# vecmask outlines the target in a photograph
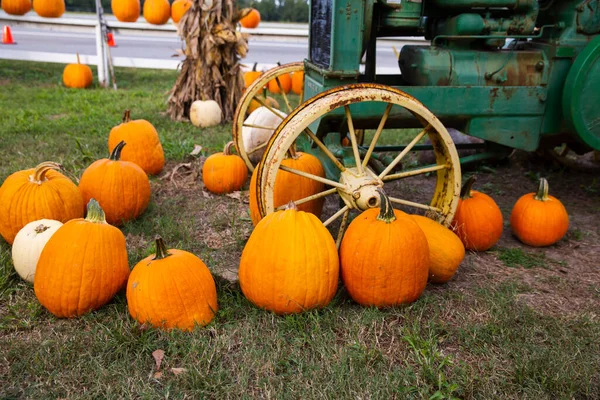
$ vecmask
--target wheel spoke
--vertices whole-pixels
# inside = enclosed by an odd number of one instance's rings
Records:
[[[345,205],[344,207],[339,210],[332,216],[323,223],[326,227],[333,222],[343,214],[350,209],[348,205]]]
[[[412,176],[419,175],[427,173],[444,169],[448,169],[450,167],[447,163],[443,165],[436,165],[424,168],[416,169],[411,170],[395,174],[385,176],[382,180],[384,181],[388,181],[400,179]]]
[[[292,112],[292,107],[291,107],[285,92],[283,89],[279,79],[279,77],[278,75],[275,79],[281,94],[282,94],[283,98],[288,110],[288,112]]]
[[[391,171],[416,144],[427,132],[430,128],[429,124],[425,129],[420,132],[406,147],[386,168],[379,176],[380,179],[382,179]]]
[[[376,144],[383,130],[385,123],[386,123],[393,105],[392,103],[388,103],[388,104],[380,122],[376,132],[372,140],[366,155],[362,163],[363,167],[366,167],[374,150]]]
[[[282,118],[281,114],[275,111],[271,106],[267,105],[263,99],[257,96],[256,95],[253,99],[257,101],[260,104],[265,107],[274,114],[281,118]]]
[[[297,200],[294,200],[294,204],[298,205],[320,198],[325,197],[329,195],[334,194],[337,190],[336,188],[332,188],[325,191]],[[288,205],[283,205],[281,206],[276,208],[276,211],[282,210],[286,208],[287,206]]]
[[[345,105],[344,107],[347,120],[348,127],[355,160],[359,175],[363,176],[364,170],[360,158],[356,136],[350,111],[349,106]]]
[[[347,224],[350,211],[349,209],[344,212],[344,213],[342,221],[339,228],[338,235],[336,241],[336,246],[339,250],[343,236],[345,232],[347,225]]]
[[[267,146],[268,145],[268,141],[263,143],[258,146],[247,152],[248,155],[252,154],[257,151]]]
[[[440,213],[442,210],[439,208],[426,205],[419,203],[413,202],[406,200],[390,197],[389,196],[389,200],[393,203],[400,204],[430,211],[434,211]]]
[[[279,169],[288,172],[307,178],[338,188],[343,189],[346,187],[342,184],[313,174],[291,168],[286,166],[280,165]]]
[[[339,160],[338,160],[315,134],[308,128],[307,127],[304,131],[313,141],[330,159],[342,172],[346,169],[343,164],[341,164]]]

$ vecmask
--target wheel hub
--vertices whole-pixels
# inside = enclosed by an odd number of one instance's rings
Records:
[[[340,183],[344,185],[344,189],[338,188],[338,193],[348,207],[352,209],[357,209],[363,211],[372,208],[378,207],[380,203],[380,198],[377,189],[383,187],[383,181],[369,168],[364,168],[364,173],[360,174],[357,167],[347,168],[347,169],[341,173]]]

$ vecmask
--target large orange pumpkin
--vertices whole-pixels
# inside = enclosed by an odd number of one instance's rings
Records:
[[[237,155],[230,153],[235,143],[231,141],[225,145],[223,152],[213,154],[205,160],[202,170],[202,179],[205,186],[210,192],[221,194],[240,190],[246,181],[248,176],[248,170],[246,165],[242,158]]]
[[[125,222],[136,218],[144,212],[150,202],[151,189],[147,174],[135,163],[120,160],[120,153],[126,142],[120,142],[115,148],[108,159],[97,160],[85,170],[80,180],[79,187],[85,203],[93,198],[97,199],[104,210],[107,222],[113,225],[120,225]]]
[[[258,223],[251,235],[242,253],[239,270],[239,281],[243,294],[256,306],[281,314],[295,313],[314,308],[324,307],[331,301],[337,291],[339,272],[339,263],[335,242],[320,220],[312,214],[299,211],[291,204],[287,209],[271,213]]]
[[[164,166],[165,159],[163,149],[157,131],[151,123],[143,119],[131,120],[130,115],[130,110],[125,110],[122,123],[112,128],[109,135],[108,142],[108,146],[109,152],[112,152],[119,142],[124,141],[128,144],[121,152],[121,160],[126,161],[130,161],[141,167],[147,174],[154,175],[160,173]]]
[[[8,14],[13,15],[23,15],[30,11],[32,7],[31,0],[2,0],[1,5],[2,9]]]
[[[160,25],[165,24],[169,19],[171,15],[171,8],[168,0],[145,0],[143,6],[143,15],[147,22],[151,24]]]
[[[257,66],[257,63],[254,63],[252,70],[248,71],[244,73],[244,80],[245,88],[247,88],[257,79],[262,75],[262,72],[256,70]]]
[[[128,258],[125,237],[120,230],[106,223],[102,209],[94,199],[88,205],[87,218],[71,220],[59,228],[45,245],[37,265],[34,281],[35,294],[42,305],[57,317],[75,317],[97,309],[109,302],[126,284],[129,273]]]
[[[192,5],[192,0],[175,0],[171,5],[171,18],[173,22],[177,24],[183,16]]]
[[[502,235],[503,227],[503,219],[502,214],[498,206],[490,196],[471,189],[476,178],[472,176],[467,181],[461,189],[460,197],[452,225],[454,231],[462,241],[466,249],[477,251],[483,251],[487,250],[496,244]]]
[[[61,169],[59,164],[52,162],[45,162],[40,164],[35,168],[16,172],[9,176],[0,187],[0,233],[8,243],[12,244],[16,235],[27,223],[41,219],[50,219],[57,220],[63,223],[75,218],[82,218],[84,211],[84,205],[79,189],[71,180],[56,170]]]
[[[78,53],[76,54],[77,60],[77,64],[68,64],[65,68],[63,72],[63,82],[66,87],[73,88],[85,88],[89,87],[92,83],[93,79],[92,72],[91,68],[87,65],[80,63],[80,58]]]
[[[426,287],[430,260],[428,243],[425,234],[411,216],[401,211],[393,209],[392,205],[386,195],[380,190],[380,209],[374,208],[364,211],[351,222],[344,235],[340,248],[340,263],[342,279],[351,297],[358,303],[365,306],[387,307],[414,302],[420,297]]]
[[[118,21],[125,22],[136,22],[140,15],[140,0],[111,0],[111,8],[114,15]]]
[[[208,324],[218,312],[216,286],[214,280],[207,266],[195,255],[186,251],[174,249],[167,250],[163,240],[159,236],[156,240],[156,253],[140,261],[133,269],[129,277],[126,293],[129,312],[132,317],[140,323],[148,323],[155,327],[167,329],[177,328],[184,330],[192,330],[196,324],[203,326]]]
[[[298,200],[320,192],[324,190],[324,184],[311,179],[299,176],[286,171],[279,170],[277,174],[274,187],[274,207],[285,205],[291,201]],[[287,158],[282,161],[281,165],[325,178],[325,172],[319,160],[314,156],[307,153],[297,152],[292,156]],[[256,188],[256,183],[258,168],[255,169],[251,177],[249,196],[249,202],[250,214],[252,221],[255,226],[261,219],[258,207],[258,202]],[[297,205],[298,210],[308,212],[320,217],[324,202],[324,197]]]
[[[252,9],[247,15],[240,19],[240,23],[244,28],[248,28],[252,29],[258,27],[259,24],[261,20],[261,17],[259,11],[255,9]]]
[[[556,198],[548,194],[549,187],[546,179],[541,177],[537,193],[530,193],[522,196],[516,203],[513,208],[511,215],[510,222],[513,233],[524,243],[533,246],[540,247],[552,245],[562,239],[568,230],[569,222],[569,218],[566,210],[563,204]]]
[[[304,83],[304,72],[302,71],[299,71],[292,73],[291,77],[292,83],[292,92],[298,95],[302,94]]]
[[[287,94],[291,91],[292,87],[292,79],[290,74],[283,74],[269,81],[267,86],[269,91],[274,94],[280,94],[282,91]],[[280,62],[276,64],[281,65]]]
[[[64,0],[33,0],[33,9],[39,16],[47,18],[57,18],[62,16],[65,11],[65,4]]]
[[[464,258],[465,254],[465,248],[458,236],[449,229],[435,221],[424,216],[416,215],[412,215],[412,217],[425,234],[428,242],[430,259],[429,270],[429,281],[435,283],[444,283],[448,281],[453,277]]]

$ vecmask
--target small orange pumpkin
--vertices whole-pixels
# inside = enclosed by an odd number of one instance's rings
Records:
[[[477,251],[483,251],[487,250],[496,244],[502,235],[503,227],[503,219],[502,214],[498,206],[490,196],[471,189],[476,179],[474,175],[466,181],[461,190],[460,197],[452,225],[452,229],[460,238],[466,249]]]
[[[133,269],[128,280],[126,294],[128,307],[130,315],[141,324],[148,323],[155,327],[169,330],[175,328],[191,331],[196,324],[204,326],[211,322],[218,310],[216,286],[213,278],[207,266],[195,255],[186,251],[174,249],[167,249],[161,237],[157,237],[156,242],[156,253],[140,261]]]
[[[262,72],[256,70],[257,66],[257,63],[254,63],[252,70],[248,71],[244,73],[244,80],[245,88],[247,88],[257,79],[262,75]]]
[[[63,72],[63,82],[66,87],[73,88],[85,88],[89,87],[92,83],[93,79],[92,72],[91,68],[87,65],[80,63],[80,58],[77,52],[77,64],[68,64],[65,68]]]
[[[292,201],[301,199],[320,192],[324,190],[324,184],[308,178],[299,176],[286,171],[279,170],[275,179],[274,202],[275,207],[279,207]],[[307,153],[297,152],[293,151],[293,155],[283,160],[281,165],[306,172],[321,177],[325,177],[325,172],[318,158]],[[255,169],[251,177],[249,196],[249,202],[250,214],[253,224],[256,226],[261,219],[258,204],[256,185],[258,168]],[[297,206],[298,210],[308,212],[320,217],[324,202],[324,198],[320,198],[303,203]]]
[[[230,153],[235,143],[232,141],[225,145],[223,152],[213,154],[205,160],[202,170],[202,175],[203,183],[210,192],[222,194],[240,190],[248,178],[248,170],[246,165],[242,158],[237,155]]]
[[[292,92],[298,95],[302,94],[303,89],[304,85],[304,72],[302,71],[297,71],[291,74],[291,81],[292,85],[291,88]]]
[[[46,243],[39,258],[34,279],[34,289],[36,296],[42,305],[57,317],[75,317],[97,309],[109,302],[126,284],[129,273],[128,258],[125,237],[120,230],[106,223],[102,209],[94,199],[89,201],[86,219],[71,220],[59,228]]]
[[[566,210],[563,204],[556,198],[548,194],[549,188],[548,181],[541,177],[537,193],[530,193],[522,196],[514,205],[511,215],[510,222],[513,233],[524,243],[531,246],[541,247],[551,245],[557,242],[564,237],[568,229],[569,223],[569,218]]]
[[[448,281],[453,277],[464,258],[465,254],[465,249],[463,244],[456,234],[446,227],[431,219],[420,215],[412,215],[412,217],[425,234],[429,247],[430,264],[429,265],[429,281],[433,283],[444,283]]]
[[[34,168],[16,172],[7,177],[0,188],[0,233],[8,243],[12,244],[16,235],[27,223],[42,219],[53,219],[64,223],[71,219],[83,217],[84,205],[79,189],[71,180],[56,170],[63,168],[59,164],[52,162],[44,162]]]
[[[121,152],[126,142],[120,142],[114,149],[109,158],[95,161],[85,170],[80,180],[79,186],[84,202],[89,202],[93,198],[97,199],[104,210],[107,222],[117,226],[125,222],[136,218],[144,212],[150,202],[151,188],[147,175],[139,166],[132,162],[119,160]]]
[[[428,242],[425,234],[411,216],[399,210],[395,210],[387,196],[379,188],[380,198],[379,209],[374,208],[364,211],[351,222],[345,233],[340,246],[340,262],[342,279],[351,297],[358,303],[365,306],[387,307],[414,302],[420,297],[426,287],[430,260]]]
[[[111,0],[111,8],[114,15],[118,21],[123,22],[136,22],[140,15],[140,0]]]
[[[192,5],[192,0],[175,0],[171,5],[171,18],[175,24],[179,23],[179,22],[182,17]]]
[[[298,313],[310,309],[324,307],[331,301],[337,291],[339,272],[339,264],[336,246],[332,236],[319,219],[312,214],[298,211],[292,202],[286,209],[269,214],[257,224],[242,253],[239,270],[239,283],[244,296],[258,307],[272,311],[278,314]]]
[[[161,172],[164,166],[165,159],[163,149],[157,131],[151,123],[143,119],[131,120],[130,115],[130,110],[125,110],[122,123],[112,128],[109,135],[108,142],[108,146],[109,152],[112,152],[119,142],[124,141],[128,144],[121,152],[121,160],[126,161],[130,161],[138,165],[149,175],[155,175]]]
[[[162,25],[166,23],[169,19],[171,15],[171,7],[168,0],[145,0],[143,6],[143,15],[147,22],[151,24],[158,25]]]
[[[275,94],[279,94],[283,91],[286,94],[290,92],[292,88],[292,79],[290,74],[283,74],[273,79],[268,82],[268,89],[271,93]],[[281,65],[279,62],[276,64]]]
[[[258,27],[259,24],[261,20],[261,17],[259,11],[253,8],[247,15],[240,19],[240,24],[245,28],[253,29],[254,28]]]
[[[32,7],[31,0],[1,0],[1,7],[7,14],[12,15],[23,15],[30,11]]]
[[[64,14],[65,10],[65,4],[64,0],[33,0],[33,9],[39,16],[47,18],[56,18],[60,17]]]
[[[272,97],[267,95],[266,99],[264,96],[258,96],[263,103],[267,105],[266,106],[270,107],[274,109],[280,109],[279,103]],[[248,115],[252,113],[254,111],[262,106],[262,104],[258,101],[254,99],[253,99],[248,107],[247,112]]]

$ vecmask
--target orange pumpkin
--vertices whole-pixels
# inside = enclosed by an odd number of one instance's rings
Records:
[[[148,174],[155,175],[161,172],[164,166],[165,159],[163,149],[157,131],[151,123],[143,119],[135,120],[131,120],[130,115],[130,110],[126,110],[123,117],[122,123],[112,128],[109,135],[108,142],[108,146],[109,152],[112,152],[120,141],[124,141],[128,144],[121,152],[121,160],[126,161],[130,161],[138,165]]]
[[[2,0],[1,5],[2,9],[8,14],[13,15],[23,15],[30,11],[32,7],[31,0]]]
[[[129,273],[128,258],[125,237],[120,230],[106,223],[102,209],[93,198],[88,205],[87,218],[71,220],[59,228],[45,245],[38,261],[34,281],[34,291],[40,303],[53,314],[58,317],[75,317],[97,309],[109,302],[126,284]]]
[[[118,21],[123,22],[136,22],[140,15],[140,0],[111,0],[111,8],[114,15]]]
[[[240,23],[244,28],[248,28],[252,29],[258,27],[259,23],[260,23],[261,19],[260,13],[256,9],[252,9],[247,15],[240,19]]]
[[[302,94],[304,85],[304,72],[302,71],[298,71],[291,74],[291,81],[292,85],[291,88],[292,92],[298,95]]]
[[[208,267],[194,254],[182,250],[172,249],[167,250],[162,238],[158,237],[156,241],[156,253],[140,261],[133,269],[128,280],[126,294],[128,307],[130,315],[141,324],[148,323],[155,327],[169,330],[175,328],[191,331],[196,324],[203,326],[209,324],[218,311],[216,286]]]
[[[64,0],[33,0],[33,9],[39,16],[47,18],[57,18],[62,16],[65,11],[65,4]]]
[[[272,108],[275,109],[279,109],[280,107],[278,102],[273,98],[269,96],[265,97],[263,96],[258,96],[262,102],[266,104],[267,106]],[[254,111],[262,106],[262,104],[258,101],[254,99],[253,99],[248,107],[247,112],[247,114],[251,114]]]
[[[160,25],[165,24],[169,19],[171,15],[171,8],[168,0],[145,0],[143,6],[143,15],[147,22],[151,24]]]
[[[175,0],[171,5],[171,18],[173,22],[177,24],[183,16],[192,5],[192,0]]]
[[[465,254],[465,248],[458,236],[449,229],[435,221],[424,216],[416,215],[412,215],[413,220],[417,223],[424,233],[428,241],[430,261],[429,268],[429,281],[435,283],[444,283],[448,281],[453,277],[464,258]]]
[[[248,71],[244,73],[244,80],[245,88],[247,88],[257,79],[262,75],[262,72],[256,70],[257,66],[257,63],[254,63],[252,70]]]
[[[496,244],[502,235],[503,227],[503,219],[501,211],[495,202],[490,196],[471,189],[475,180],[475,176],[471,176],[467,181],[462,188],[455,215],[452,224],[452,228],[461,240],[466,249],[477,251],[483,251],[487,250]]]
[[[278,314],[298,313],[310,309],[324,307],[331,301],[337,291],[339,272],[339,264],[336,246],[332,236],[319,219],[312,214],[298,211],[293,203],[285,209],[270,214],[258,223],[251,235],[242,253],[239,270],[239,283],[244,296],[258,307],[272,311]]]
[[[531,246],[541,247],[551,245],[557,242],[564,237],[568,229],[569,223],[569,218],[566,210],[563,204],[553,196],[548,194],[549,187],[546,179],[541,177],[537,193],[530,193],[522,196],[515,204],[512,211],[510,221],[512,232],[524,243]]]
[[[151,188],[147,175],[139,166],[132,162],[120,160],[121,149],[125,146],[125,142],[120,142],[115,148],[108,159],[97,160],[86,169],[81,177],[79,186],[85,203],[93,198],[97,199],[104,210],[107,222],[113,225],[120,225],[125,222],[136,218],[144,212],[150,201]]]
[[[286,171],[279,170],[275,179],[274,202],[275,207],[279,207],[292,201],[301,199],[320,192],[324,190],[324,184],[308,178],[299,176]],[[316,157],[309,154],[300,152],[296,153],[294,151],[294,156],[287,158],[282,161],[281,165],[306,172],[318,176],[325,177],[325,172],[320,162]],[[258,166],[252,174],[250,183],[249,198],[250,216],[255,227],[261,219],[258,204],[256,185]],[[311,213],[320,218],[324,202],[324,198],[320,198],[303,203],[297,206],[299,210]]]
[[[65,68],[63,72],[63,82],[66,87],[73,88],[85,88],[89,87],[92,83],[93,77],[91,68],[87,65],[80,63],[80,59],[79,54],[76,54],[77,58],[77,64],[68,64]]]
[[[273,79],[268,82],[268,89],[271,93],[276,94],[280,94],[282,91],[287,94],[291,91],[292,87],[292,79],[290,74],[283,74]],[[279,65],[281,63],[276,63]]]
[[[223,152],[213,154],[205,160],[202,170],[202,177],[205,187],[211,192],[219,194],[228,193],[240,190],[246,181],[248,176],[248,170],[246,165],[242,158],[237,155],[230,153],[235,143],[231,141],[225,145]]]
[[[426,287],[430,260],[427,238],[419,226],[412,217],[401,211],[393,209],[391,202],[380,188],[380,209],[374,208],[364,211],[351,222],[345,233],[340,246],[340,263],[342,279],[351,297],[358,303],[365,306],[387,307],[414,302],[420,297]]]
[[[54,171],[62,168],[59,164],[51,162],[44,162],[34,168],[16,172],[9,176],[0,187],[0,234],[11,245],[16,235],[27,223],[41,219],[53,219],[64,223],[71,219],[83,217],[84,205],[79,189],[71,180],[59,172]]]

